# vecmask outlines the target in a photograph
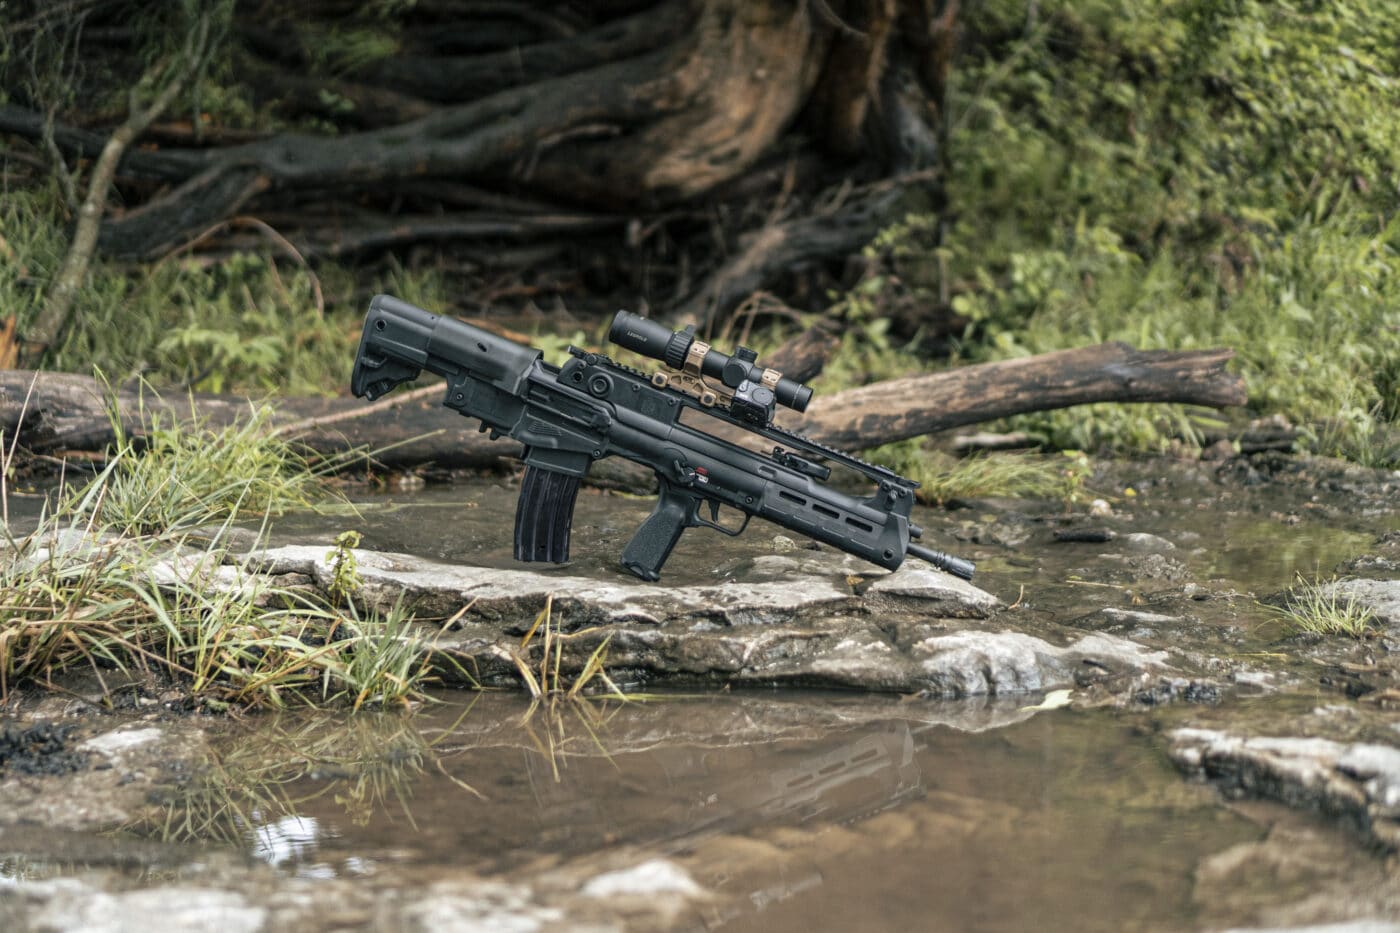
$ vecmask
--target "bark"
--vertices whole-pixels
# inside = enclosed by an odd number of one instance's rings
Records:
[[[434,177],[466,178],[507,169],[528,186],[587,202],[633,207],[694,197],[742,174],[773,146],[801,109],[819,72],[825,40],[800,3],[745,4],[735,0],[709,0],[684,40],[658,51],[596,65],[581,73],[544,78],[462,103],[441,106],[424,116],[391,127],[330,137],[284,134],[248,144],[206,151],[198,174],[104,227],[100,244],[104,253],[124,258],[150,258],[241,210],[255,194],[290,189],[358,190],[404,179]]]
[[[874,237],[888,219],[902,192],[902,186],[886,184],[871,192],[862,193],[841,206],[818,214],[770,224],[746,236],[741,242],[739,250],[711,276],[704,287],[665,317],[673,328],[693,323],[704,333],[777,274],[791,271],[803,263],[842,257],[859,250]]]
[[[206,170],[164,195],[103,227],[101,244],[105,253],[130,258],[148,258],[161,254],[192,235],[234,214],[257,193],[291,187],[349,188],[370,186],[405,178],[450,175],[468,176],[507,161],[529,158],[547,133],[567,127],[641,120],[654,115],[659,104],[646,80],[654,78],[658,62],[648,61],[609,65],[597,83],[582,91],[573,81],[562,79],[492,96],[480,102],[445,108],[399,126],[336,137],[318,137],[289,134],[211,152]]]
[[[1223,368],[1235,353],[1228,349],[1192,351],[1143,351],[1122,343],[1108,343],[879,383],[815,399],[803,417],[786,419],[789,426],[839,448],[861,449],[1012,415],[1100,402],[1171,402],[1220,408],[1245,404],[1244,380]]]
[[[1113,343],[874,384],[815,399],[805,416],[782,419],[787,425],[825,444],[854,451],[1005,416],[1095,402],[1171,402],[1218,407],[1242,405],[1246,398],[1242,379],[1223,369],[1233,351],[1144,351]],[[390,396],[371,405],[355,399],[280,399],[275,402],[281,431],[313,451],[331,455],[358,448],[380,450],[373,460],[386,467],[496,467],[517,454],[520,446],[506,439],[494,442],[478,432],[476,422],[441,408],[442,385]],[[101,450],[113,440],[106,389],[90,378],[66,374],[12,371],[0,373],[0,431],[34,453]],[[141,437],[152,414],[185,420],[195,415],[213,425],[227,424],[247,415],[249,402],[245,398],[206,394],[164,398],[126,388],[114,393],[119,422],[129,436]]]
[[[251,140],[237,133],[168,134],[161,149],[124,152],[115,169],[128,210],[108,215],[98,237],[98,252],[124,261],[158,258],[238,216],[255,215],[271,223],[308,256],[401,250],[415,242],[496,245],[497,237],[547,239],[560,235],[559,225],[536,221],[515,226],[508,217],[457,218],[431,193],[434,187],[475,187],[557,202],[550,213],[609,217],[589,251],[616,244],[596,267],[609,270],[573,287],[608,291],[627,279],[631,304],[644,302],[670,321],[718,322],[756,291],[791,281],[812,297],[837,287],[844,264],[897,210],[898,188],[868,184],[876,179],[915,174],[937,164],[944,83],[958,0],[635,0],[589,4],[474,4],[421,0],[401,17],[398,54],[328,76],[314,53],[355,5],[318,0],[289,16],[272,4],[241,7],[239,73],[285,116],[313,115],[336,126],[331,136],[286,133]],[[71,156],[97,157],[105,140],[84,130],[58,125],[52,143]],[[42,139],[43,118],[11,106],[0,106],[0,132]],[[800,163],[802,172],[773,175],[759,166]]]

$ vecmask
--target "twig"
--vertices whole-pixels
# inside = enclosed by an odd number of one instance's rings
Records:
[[[322,288],[319,279],[301,252],[282,234],[265,221],[250,215],[239,215],[215,223],[165,254],[157,263],[157,267],[168,259],[191,250],[221,230],[242,227],[255,229],[277,245],[301,266],[309,278],[318,315],[324,319],[325,305]]]
[[[389,397],[354,410],[331,415],[308,418],[277,427],[269,435],[274,437],[355,419],[399,406],[409,402],[442,394],[442,387],[434,385],[421,388],[405,393]]]

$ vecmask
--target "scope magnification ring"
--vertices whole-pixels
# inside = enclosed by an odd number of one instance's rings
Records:
[[[694,339],[691,333],[681,330],[673,333],[668,342],[663,355],[663,362],[672,369],[679,370],[683,368],[687,354]]]

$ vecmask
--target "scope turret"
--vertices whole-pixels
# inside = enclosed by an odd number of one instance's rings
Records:
[[[661,324],[626,311],[618,311],[607,336],[612,343],[659,361],[674,370],[683,370],[693,351],[704,351],[695,362],[701,375],[717,380],[733,392],[762,406],[768,402],[762,397],[771,392],[772,401],[800,412],[805,411],[812,397],[810,388],[773,370],[768,370],[756,364],[756,354],[748,348],[738,347],[733,355],[725,354],[696,340],[693,325],[680,331],[673,331]]]

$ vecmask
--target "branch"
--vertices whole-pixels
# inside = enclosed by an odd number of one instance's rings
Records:
[[[786,424],[828,445],[857,451],[911,437],[1010,415],[1093,402],[1172,402],[1220,407],[1245,403],[1243,380],[1223,369],[1233,350],[1140,351],[1123,344],[1107,344],[879,383],[816,399],[803,419],[789,418]],[[330,454],[358,448],[373,450],[393,447],[375,458],[386,466],[494,467],[521,451],[518,443],[505,438],[495,442],[478,432],[478,422],[443,409],[441,383],[413,392],[399,393],[371,406],[357,399],[284,398],[276,400],[275,432],[293,437],[309,450]],[[31,451],[101,450],[114,439],[107,398],[113,393],[88,376],[15,370],[0,373],[0,431]],[[170,401],[124,389],[112,400],[127,436],[141,436],[150,427],[142,421],[156,411],[181,421],[195,418],[213,426],[229,424],[248,415],[248,399],[231,395],[195,394]],[[753,436],[734,428],[735,435]]]
[[[172,103],[207,52],[210,24],[207,14],[198,22],[186,45],[184,66],[178,69],[147,107],[137,105],[136,90],[132,90],[129,116],[112,133],[94,167],[85,198],[78,212],[78,218],[72,241],[43,307],[24,338],[26,366],[37,366],[67,323],[75,298],[82,287],[95,250],[108,191],[114,179],[117,167],[127,147]],[[153,66],[138,84],[155,83],[164,67]]]

